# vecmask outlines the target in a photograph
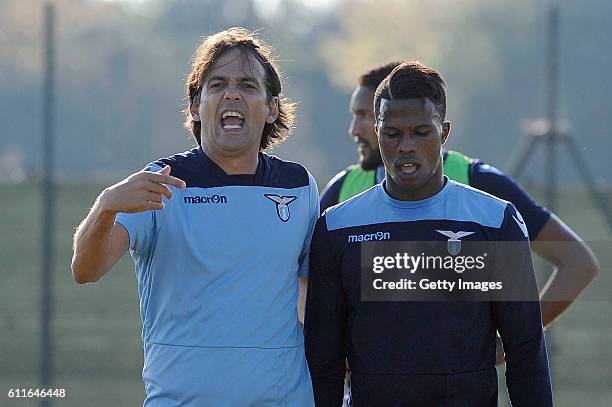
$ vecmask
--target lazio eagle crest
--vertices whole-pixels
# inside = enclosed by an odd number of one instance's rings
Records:
[[[274,202],[275,202],[276,206],[277,214],[281,221],[286,222],[290,219],[290,211],[288,205],[292,202],[298,198],[295,196],[281,196],[273,194],[264,194],[264,196]]]
[[[459,231],[457,232],[441,230],[435,230],[439,233],[449,238],[447,242],[447,249],[450,255],[457,255],[461,250],[461,238],[468,236],[475,232],[471,232]]]

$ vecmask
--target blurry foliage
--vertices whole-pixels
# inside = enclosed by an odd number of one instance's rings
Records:
[[[151,160],[189,148],[194,144],[188,132],[182,128],[184,101],[184,79],[190,69],[191,56],[202,37],[234,25],[240,25],[259,32],[262,37],[276,48],[285,78],[285,94],[300,102],[296,129],[293,138],[274,152],[293,160],[311,163],[313,172],[322,179],[336,170],[336,163],[319,156],[318,140],[327,138],[325,132],[341,133],[346,165],[353,160],[354,154],[347,138],[344,119],[328,126],[337,108],[346,113],[346,91],[331,89],[314,42],[329,30],[320,28],[334,21],[292,0],[280,2],[276,12],[261,17],[250,0],[213,1],[209,0],[147,0],[139,6],[122,3],[79,0],[56,0],[57,40],[56,68],[57,76],[57,144],[59,173],[65,177],[89,178],[93,177],[116,178],[138,169]],[[4,0],[0,5],[0,117],[6,125],[2,131],[9,136],[0,138],[0,159],[6,151],[25,151],[23,166],[32,170],[40,169],[41,100],[43,41],[42,34],[43,2],[36,0]],[[328,102],[322,102],[311,90],[319,88]],[[320,106],[329,106],[329,111],[317,112]]]
[[[100,176],[116,178],[142,167],[148,161],[193,146],[192,137],[182,128],[184,100],[183,89],[192,53],[203,36],[237,24],[258,31],[276,50],[286,79],[284,93],[299,102],[297,125],[293,137],[274,151],[283,157],[305,163],[321,184],[355,159],[355,148],[347,135],[349,94],[359,73],[372,66],[393,59],[417,59],[440,70],[448,82],[448,112],[454,128],[449,145],[502,166],[522,134],[518,123],[526,117],[538,117],[545,113],[546,3],[536,1],[490,2],[483,0],[345,0],[324,11],[307,7],[299,0],[146,0],[135,4],[90,0],[57,0],[57,136],[58,166],[62,176],[85,178]],[[604,0],[577,2],[562,0],[560,116],[569,116],[577,130],[578,142],[599,170],[611,143],[604,131],[612,126],[612,118],[608,113],[612,59],[605,40],[612,32],[605,16],[612,14],[612,4]],[[0,161],[7,154],[19,153],[25,170],[38,170],[41,154],[42,4],[41,0],[4,0],[0,2],[0,116],[4,134],[0,139]],[[567,179],[576,179],[572,171],[567,171]]]
[[[502,167],[523,134],[519,124],[525,118],[545,115],[546,87],[547,6],[553,3],[561,5],[559,116],[569,118],[574,124],[576,140],[585,152],[595,168],[603,172],[604,149],[610,150],[610,139],[604,130],[612,125],[612,116],[603,113],[610,105],[607,95],[612,88],[612,80],[608,73],[612,67],[612,54],[605,45],[612,31],[604,16],[612,14],[612,3],[602,0],[545,2],[530,0],[518,0],[510,2],[493,2],[482,0],[345,0],[337,8],[339,29],[320,45],[320,52],[324,57],[334,84],[352,90],[357,76],[367,68],[392,60],[418,60],[441,71],[448,85],[448,117],[454,123],[449,145]],[[530,168],[537,182],[544,181],[538,173],[543,156],[536,154]],[[566,167],[560,170],[565,181],[578,182],[575,172]],[[560,162],[567,162],[568,157],[561,155]]]
[[[355,77],[371,66],[390,60],[417,60],[446,72],[451,72],[456,81],[474,83],[477,77],[483,87],[500,79],[500,55],[505,50],[499,48],[498,39],[494,36],[495,30],[511,27],[517,36],[524,36],[525,32],[521,27],[530,27],[535,17],[533,3],[525,0],[505,3],[485,2],[478,0],[449,1],[439,0],[383,0],[377,1],[356,0],[342,2],[337,14],[342,28],[320,47],[322,53],[330,63],[332,79],[338,84],[352,89]],[[520,38],[519,43],[530,39]],[[484,69],[474,69],[475,65]]]

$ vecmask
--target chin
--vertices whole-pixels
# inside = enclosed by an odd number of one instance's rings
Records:
[[[250,144],[250,141],[248,135],[239,133],[219,133],[216,140],[218,145],[225,149],[231,150],[234,149],[241,149]]]
[[[397,176],[393,178],[396,184],[396,185],[402,189],[406,190],[408,192],[413,192],[421,189],[424,185],[424,184],[423,180],[419,179],[405,179],[402,177],[397,177]]]
[[[375,170],[378,166],[382,165],[382,163],[371,159],[368,159],[363,157],[360,159],[360,163],[359,163],[363,170],[368,171]]]

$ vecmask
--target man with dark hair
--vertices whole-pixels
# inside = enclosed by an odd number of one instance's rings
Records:
[[[296,308],[303,313],[303,299],[307,281],[309,244],[318,213],[318,192],[314,179],[303,166],[265,154],[263,150],[285,139],[293,122],[293,104],[282,97],[280,75],[269,48],[253,34],[241,28],[233,28],[205,38],[195,53],[186,88],[188,101],[186,124],[199,145],[194,149],[152,162],[143,170],[104,190],[75,234],[72,270],[77,283],[95,282],[108,272],[128,248],[135,262],[140,298],[145,362],[143,372],[146,394],[145,406],[253,406],[276,405],[309,406],[313,404],[311,383],[303,349],[303,335]]]
[[[546,350],[526,228],[520,214],[512,204],[444,177],[441,150],[450,133],[450,123],[445,120],[445,84],[438,72],[419,63],[404,63],[395,68],[375,92],[376,130],[385,171],[384,182],[349,200],[327,210],[317,222],[311,246],[309,284],[305,323],[306,351],[317,406],[339,406],[342,401],[345,357],[350,362],[353,406],[497,406],[497,379],[495,365],[495,332],[499,330],[506,349],[506,380],[513,406],[552,406],[552,396]],[[411,292],[400,301],[364,298],[368,256],[363,244],[370,240],[387,240],[393,242],[442,242],[451,254],[462,242],[483,242],[491,249],[491,261],[497,274],[526,288],[528,297],[513,297],[512,293],[477,301],[445,301],[411,300]],[[504,255],[507,246],[512,255]]]
[[[553,265],[555,269],[550,278],[541,291],[542,316],[545,329],[550,326],[591,282],[599,271],[598,262],[592,251],[576,233],[558,217],[539,204],[522,189],[516,182],[496,168],[458,152],[443,149],[444,174],[451,179],[471,186],[513,203],[525,219],[533,251]],[[350,107],[352,118],[348,133],[357,143],[360,160],[359,164],[350,167],[336,175],[329,183],[321,194],[321,212],[330,207],[351,198],[381,182],[384,177],[384,169],[378,146],[373,113],[374,92],[378,86],[400,62],[395,61],[369,69],[358,78],[358,85],[351,96]],[[498,363],[503,362],[503,352],[500,341],[498,341]]]

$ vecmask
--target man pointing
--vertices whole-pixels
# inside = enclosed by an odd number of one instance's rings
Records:
[[[148,164],[145,169],[104,190],[75,234],[72,270],[77,283],[95,282],[107,273],[128,248],[136,264],[145,359],[143,374],[146,392],[145,406],[261,406],[272,405],[311,406],[313,402],[311,382],[304,356],[303,337],[296,310],[299,289],[305,286],[308,268],[309,243],[319,209],[316,182],[304,167],[263,153],[265,149],[284,140],[293,122],[293,105],[281,96],[281,81],[269,48],[252,34],[241,28],[233,28],[206,38],[196,51],[186,87],[188,102],[186,123],[199,147]]]

